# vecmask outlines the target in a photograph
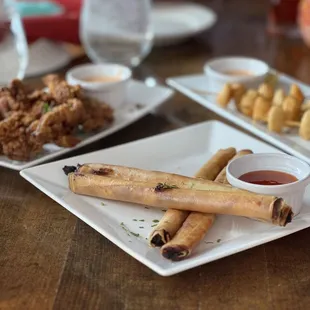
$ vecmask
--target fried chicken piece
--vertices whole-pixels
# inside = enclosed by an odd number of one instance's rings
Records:
[[[111,107],[94,99],[86,98],[83,101],[86,113],[82,124],[83,130],[86,132],[97,130],[106,126],[112,122],[114,118],[113,117],[113,111]]]
[[[42,150],[43,144],[34,137],[31,130],[29,130],[29,125],[33,122],[26,113],[22,112],[15,112],[10,116],[6,119],[0,122],[0,141],[2,153],[12,159],[17,160],[28,160],[32,157],[37,154]]]
[[[3,155],[5,155],[9,158],[15,160],[26,161],[32,158],[36,155],[42,151],[42,147],[44,146],[31,136],[30,136],[26,133],[22,132],[18,138],[14,139],[2,144],[2,151]]]
[[[56,75],[49,75],[43,78],[44,85],[45,84],[49,89],[50,93],[58,104],[62,104],[70,99],[75,99],[73,98],[81,99],[82,97],[82,90],[80,85],[70,85],[64,80],[60,79],[60,77]]]
[[[10,105],[9,101],[10,101],[14,100],[9,96],[4,95],[2,91],[2,94],[0,89],[0,115],[1,119],[4,119],[9,116],[11,111],[10,109]]]
[[[15,80],[12,80],[9,86],[10,93],[12,96],[12,97],[21,102],[26,100],[27,99],[27,95],[29,91],[26,86],[22,83],[22,81],[18,79],[13,79]]]
[[[18,137],[19,133],[19,129],[23,124],[22,125],[22,120],[25,115],[23,112],[16,112],[6,119],[2,120],[0,123],[0,142],[4,141],[5,142],[10,139]]]
[[[47,143],[59,141],[60,138],[64,136],[71,135],[75,128],[80,124],[83,119],[85,112],[83,104],[80,100],[76,99],[69,99],[68,102],[55,107],[50,111],[44,114],[39,121],[36,129],[34,134],[38,139],[44,143]]]
[[[51,105],[56,105],[56,102],[53,97],[51,93],[47,92],[43,89],[44,90],[35,90],[29,94],[28,95],[27,97],[28,99],[31,103],[36,103],[34,102],[40,101],[45,102]]]
[[[64,80],[58,75],[56,74],[49,74],[45,76],[42,79],[43,82],[45,86],[49,87],[49,88],[59,83]]]
[[[2,118],[6,118],[10,115],[12,111],[25,111],[31,107],[31,103],[28,99],[27,94],[28,96],[28,91],[23,83],[19,80],[15,78],[8,87],[4,87],[0,89],[0,113]]]
[[[6,101],[10,110],[17,111],[21,110],[23,111],[27,110],[30,106],[31,104],[27,98],[28,92],[25,86],[20,80],[16,79],[10,83],[9,87],[5,87],[0,90],[0,97],[1,99]]]

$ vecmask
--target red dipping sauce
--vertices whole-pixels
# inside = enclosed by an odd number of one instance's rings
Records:
[[[246,173],[240,176],[239,179],[242,181],[249,183],[261,185],[280,185],[292,183],[298,181],[298,179],[294,176],[290,174],[284,172],[268,170],[262,170],[258,171],[254,171]]]

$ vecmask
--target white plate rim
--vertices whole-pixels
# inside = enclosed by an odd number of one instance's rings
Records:
[[[269,235],[256,241],[248,240],[250,243],[245,243],[241,249],[234,249],[225,255],[218,255],[206,261],[203,255],[196,260],[188,260],[188,264],[180,268],[177,263],[168,269],[163,268],[146,259],[115,237],[114,237],[101,228],[95,225],[86,219],[81,217],[75,210],[43,186],[31,176],[31,170],[50,165],[52,164],[63,163],[67,160],[77,160],[78,157],[97,153],[99,154],[102,150],[76,156],[70,158],[64,159],[57,162],[50,163],[26,169],[20,172],[20,175],[36,187],[83,221],[91,227],[93,228],[134,258],[162,276],[170,276],[216,260],[222,258],[226,257],[263,244],[286,236],[309,227],[310,225],[310,215],[309,213],[302,217],[295,220],[295,224],[298,220],[302,220],[298,227],[287,226],[285,230],[281,230],[273,232],[272,236]],[[242,136],[246,136],[255,141],[259,141],[257,139],[249,136],[232,127],[229,126],[218,121],[207,121],[204,122],[181,128],[149,137],[106,149],[107,150],[115,150],[132,146],[139,143],[151,141],[155,138],[157,139],[168,135],[173,136],[175,133],[202,127],[213,126],[221,126],[221,127],[229,130],[233,130]],[[245,241],[250,238],[250,239],[256,234],[251,234],[251,238],[248,234],[244,237]],[[276,149],[264,142],[260,142],[260,143],[268,146],[276,151]],[[279,227],[273,227],[276,229]]]

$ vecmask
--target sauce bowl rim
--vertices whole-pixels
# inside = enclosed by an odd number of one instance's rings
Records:
[[[222,56],[224,57],[220,57],[214,58],[208,61],[204,66],[204,70],[207,75],[211,74],[215,77],[228,80],[229,81],[244,81],[256,79],[265,76],[270,70],[270,68],[268,64],[262,60],[256,58],[239,56]],[[253,72],[253,75],[245,76],[234,76],[226,74],[215,68],[216,65],[222,61],[239,61],[252,62],[254,61],[260,65],[266,67],[259,73]],[[247,70],[247,68],[241,68],[239,69]]]
[[[271,153],[255,153],[253,154],[249,154],[232,160],[227,166],[226,170],[228,182],[232,185],[238,187],[236,184],[241,184],[243,189],[250,188],[260,190],[273,191],[289,189],[293,187],[297,187],[302,186],[306,187],[310,182],[310,167],[307,163],[300,159],[296,157],[287,154]],[[275,185],[267,185],[255,184],[247,182],[241,180],[233,174],[231,170],[233,165],[237,162],[241,162],[251,157],[254,157],[258,159],[264,157],[276,157],[285,158],[291,160],[297,161],[303,165],[308,170],[305,176],[300,179],[295,175],[294,175],[297,179],[297,181],[285,184]],[[274,171],[284,172],[289,173],[289,172],[283,170],[279,170],[275,169]],[[259,171],[257,170],[251,170],[247,172]],[[234,185],[229,182],[232,181],[235,183]]]
[[[132,75],[132,70],[128,67],[120,64],[114,63],[109,63],[95,64],[90,63],[86,64],[83,64],[72,67],[67,73],[66,76],[66,80],[73,80],[80,85],[85,88],[93,86],[102,87],[112,87],[119,84],[123,83],[131,79]],[[111,68],[118,68],[122,70],[123,70],[123,74],[118,81],[107,82],[99,81],[86,81],[82,79],[83,78],[76,76],[79,74],[83,75],[83,72],[97,69],[101,69],[100,68],[104,69]]]

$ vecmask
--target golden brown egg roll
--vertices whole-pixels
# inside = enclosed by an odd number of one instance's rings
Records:
[[[155,247],[159,247],[163,245],[169,241],[176,233],[181,226],[184,221],[187,217],[189,213],[188,211],[185,211],[173,209],[168,209],[156,227],[151,233],[149,237],[149,242],[151,246]],[[221,149],[204,165],[200,169],[196,174],[195,177],[213,181],[221,170],[225,167],[230,159],[234,156],[236,152],[235,148],[228,148],[226,149]]]
[[[229,183],[226,177],[226,165],[217,176],[215,180],[217,182],[223,184],[229,184]],[[241,157],[245,155],[253,154],[254,153],[250,150],[246,149],[238,152],[237,153],[232,159],[235,159]]]
[[[258,219],[272,223],[276,225],[284,226],[291,221],[292,211],[282,198],[272,196],[260,195],[244,191],[235,190],[231,187],[219,184],[209,181],[210,185],[206,185],[206,190],[187,189],[179,188],[173,184],[158,183],[155,187],[153,182],[145,182],[129,181],[107,177],[103,177],[91,174],[70,173],[68,176],[70,189],[75,193],[85,195],[112,200],[134,203],[151,207],[164,208],[168,206],[173,209],[206,213],[223,214],[242,216]],[[222,187],[223,190],[210,190],[212,187],[211,183],[216,184],[215,188]]]
[[[215,220],[215,214],[209,214],[197,212],[191,212],[173,238],[161,248],[161,253],[165,258],[170,259],[174,261],[178,261],[184,259],[190,255],[195,248],[205,237],[210,228],[212,227]],[[226,168],[225,166],[215,179],[215,182],[222,183],[228,183],[226,176]],[[234,159],[246,155],[253,153],[251,150],[241,150],[232,158]]]

